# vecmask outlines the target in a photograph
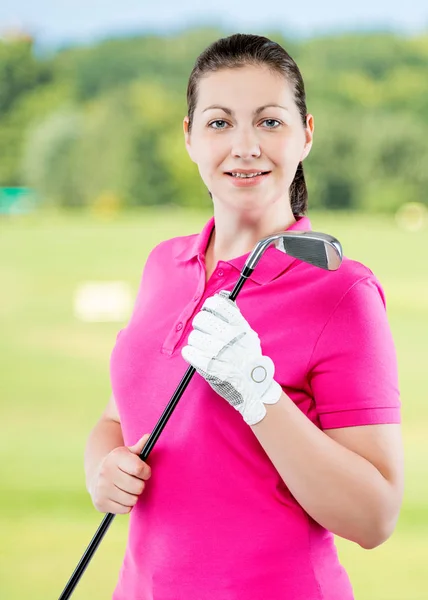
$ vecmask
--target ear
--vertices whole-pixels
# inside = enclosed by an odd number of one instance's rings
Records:
[[[188,153],[190,157],[193,162],[196,162],[193,157],[191,142],[191,135],[189,132],[189,118],[190,117],[186,116],[183,121],[183,128],[185,140],[185,145]]]
[[[305,138],[305,143],[301,157],[302,162],[308,155],[311,149],[313,141],[314,125],[314,117],[309,113],[306,117]]]

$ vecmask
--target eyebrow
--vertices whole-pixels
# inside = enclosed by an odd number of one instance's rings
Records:
[[[234,112],[230,109],[229,108],[218,105],[211,105],[201,112],[205,112],[212,109],[218,109],[222,110],[227,114],[231,116],[233,116]],[[257,115],[267,108],[272,107],[276,107],[281,108],[287,111],[289,110],[285,107],[277,104],[267,104],[269,105],[265,105],[258,108],[254,111],[254,115]]]

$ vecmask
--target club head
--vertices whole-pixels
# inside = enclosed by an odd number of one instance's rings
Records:
[[[326,270],[336,270],[340,267],[343,256],[342,248],[340,242],[331,235],[312,231],[288,231],[269,236],[261,240],[254,249],[247,260],[245,266],[250,269],[254,269],[267,247],[274,244],[277,249],[287,254],[305,262]]]

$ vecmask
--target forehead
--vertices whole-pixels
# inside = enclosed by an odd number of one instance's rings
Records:
[[[252,109],[256,107],[276,103],[291,108],[294,103],[294,95],[293,88],[284,75],[274,72],[263,66],[246,66],[244,67],[223,69],[203,76],[198,82],[198,100],[196,110],[201,112],[210,105],[217,104],[233,109],[238,108],[243,110],[247,107]]]

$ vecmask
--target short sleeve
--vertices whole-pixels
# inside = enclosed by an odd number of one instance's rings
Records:
[[[310,359],[308,380],[313,394],[316,409],[322,429],[336,428],[362,425],[401,422],[398,371],[395,347],[387,317],[384,294],[381,286],[375,276],[372,275],[359,280],[348,289],[336,306],[320,334]]]

